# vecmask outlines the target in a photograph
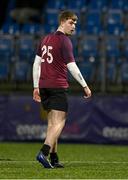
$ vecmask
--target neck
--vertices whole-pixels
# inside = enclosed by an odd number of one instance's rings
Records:
[[[57,30],[58,31],[60,31],[65,34],[65,33],[62,27],[60,25]]]

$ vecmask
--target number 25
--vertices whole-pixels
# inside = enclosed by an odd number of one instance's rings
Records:
[[[46,59],[49,64],[52,63],[53,59],[52,53],[50,51],[54,48],[52,46],[48,46],[44,45],[42,48],[42,52],[43,50],[42,55],[42,61],[40,62],[45,62],[45,59],[43,58],[45,54],[47,54],[47,58]]]

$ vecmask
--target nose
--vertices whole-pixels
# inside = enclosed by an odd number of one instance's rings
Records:
[[[76,26],[74,23],[72,26],[73,30],[75,30]]]

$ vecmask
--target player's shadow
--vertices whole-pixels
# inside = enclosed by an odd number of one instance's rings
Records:
[[[12,159],[6,158],[0,158],[0,161],[14,161]]]
[[[79,167],[88,166],[89,164],[85,162],[69,162],[64,164],[66,165],[64,166],[69,167]]]

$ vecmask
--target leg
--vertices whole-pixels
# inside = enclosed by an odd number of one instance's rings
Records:
[[[46,135],[46,139],[45,139],[43,147],[41,149],[41,157],[42,162],[40,161],[44,167],[43,159],[42,156],[48,161],[47,156],[48,158],[49,152],[53,152],[54,156],[55,157],[51,159],[58,159],[57,152],[57,142],[60,135],[62,131],[65,124],[66,117],[68,106],[67,100],[66,93],[65,89],[40,89],[40,93],[41,99],[42,104],[45,109],[50,109],[48,112],[48,118],[47,116],[48,121],[48,125]],[[52,165],[50,163],[50,161],[48,166],[46,164],[46,168]],[[54,110],[57,109],[59,110]],[[51,154],[50,155],[51,157]],[[37,159],[38,161],[38,158]],[[58,160],[57,161],[58,163]]]
[[[57,152],[57,140],[59,137],[65,124],[66,114],[66,112],[62,111],[52,110],[48,112],[48,126],[47,130],[46,137],[44,144],[41,150],[41,153],[38,154],[37,159],[44,167],[48,168],[52,168],[52,166],[48,160],[47,157],[50,151],[51,148],[51,151],[55,151]],[[54,160],[56,159],[58,163],[58,158],[56,153],[56,156],[54,156]],[[57,165],[56,167],[63,167],[63,166],[59,164],[59,166]]]
[[[57,139],[56,142],[55,142],[53,147],[50,152],[50,161],[52,166],[56,168],[63,168],[64,166],[59,162],[59,158],[57,153],[57,149],[58,141]]]
[[[55,146],[57,149],[57,143],[56,145],[57,140],[59,137],[62,131],[65,124],[66,114],[66,112],[62,111],[55,110],[51,110],[48,114],[48,126],[47,130],[46,137],[44,144],[46,144],[50,146],[51,147],[51,151],[55,150]]]
[[[58,139],[60,135],[65,124],[66,114],[66,113],[62,111],[58,111],[58,112],[54,110],[54,113],[52,110],[52,114],[54,114],[53,117],[53,122],[52,119],[49,115],[48,118],[49,116],[48,120],[50,120],[52,131],[51,130],[52,134],[51,135],[54,140],[50,141],[53,142],[55,143],[53,144],[52,145],[50,151],[50,159],[52,166],[59,168],[63,168],[64,167],[63,165],[59,163],[59,159],[57,153],[57,147]],[[53,135],[53,134],[55,134],[55,139]],[[56,131],[53,131],[53,127],[54,129]],[[48,138],[46,139],[49,139],[49,135]],[[48,142],[47,140],[45,143]],[[56,123],[55,121],[56,119]],[[58,129],[57,127],[58,125]]]
[[[50,153],[57,153],[57,148],[58,140],[56,140],[52,148],[50,149]]]

